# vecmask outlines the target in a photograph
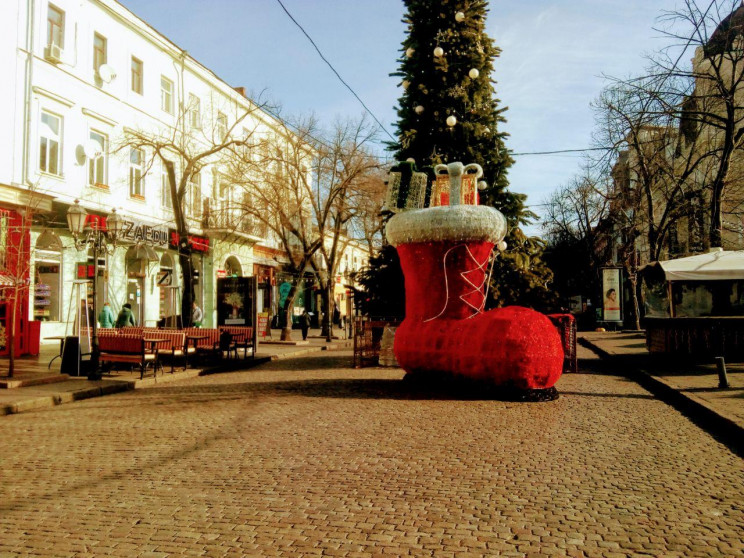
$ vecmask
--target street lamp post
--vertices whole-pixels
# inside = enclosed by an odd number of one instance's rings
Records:
[[[95,222],[91,225],[86,223],[88,213],[79,204],[79,200],[75,199],[75,205],[70,207],[67,213],[68,226],[75,241],[77,250],[81,250],[90,245],[93,251],[94,269],[92,288],[93,300],[93,311],[90,366],[87,376],[89,380],[100,380],[99,365],[99,358],[100,354],[98,337],[97,318],[97,286],[99,257],[108,253],[110,243],[111,249],[115,248],[116,242],[123,229],[123,218],[117,214],[114,208],[106,220],[106,228],[102,227],[100,222]]]

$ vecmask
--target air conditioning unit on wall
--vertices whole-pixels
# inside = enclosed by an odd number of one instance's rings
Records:
[[[53,63],[58,64],[62,62],[62,48],[58,45],[54,44],[50,44],[45,47],[44,52],[44,58],[48,61]]]

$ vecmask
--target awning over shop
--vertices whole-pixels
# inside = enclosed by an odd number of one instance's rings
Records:
[[[744,251],[717,251],[673,260],[657,262],[645,266],[644,271],[656,267],[661,268],[667,281],[704,281],[727,280],[744,280]]]

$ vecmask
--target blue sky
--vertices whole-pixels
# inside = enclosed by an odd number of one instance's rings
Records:
[[[662,10],[672,10],[680,0],[492,0],[486,29],[504,53],[495,63],[493,77],[508,120],[503,129],[510,134],[506,145],[516,153],[590,147],[593,118],[589,105],[603,87],[602,75],[625,76],[643,71],[643,55],[665,45],[653,27]],[[245,86],[249,92],[264,92],[283,106],[283,114],[302,115],[313,113],[329,126],[336,117],[358,117],[364,109],[331,72],[276,0],[120,0],[123,4],[233,86]],[[383,124],[394,135],[395,108],[400,91],[397,79],[387,75],[395,70],[405,26],[400,21],[405,10],[401,0],[281,0],[313,39],[327,58]],[[528,194],[528,203],[538,209],[548,194],[580,171],[580,155],[520,156],[509,172],[511,190]]]

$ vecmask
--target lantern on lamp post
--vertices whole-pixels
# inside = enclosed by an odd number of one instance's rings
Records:
[[[89,380],[100,380],[99,361],[100,352],[98,340],[97,319],[98,312],[97,307],[97,286],[99,257],[108,254],[112,254],[116,246],[116,242],[124,229],[124,219],[113,209],[111,214],[107,217],[105,227],[100,221],[96,221],[92,225],[88,225],[88,212],[79,205],[79,200],[75,199],[75,204],[68,209],[67,216],[68,227],[73,237],[77,249],[82,250],[90,246],[93,252],[94,268],[92,287],[93,305],[93,318],[91,326],[91,357],[87,376]]]

